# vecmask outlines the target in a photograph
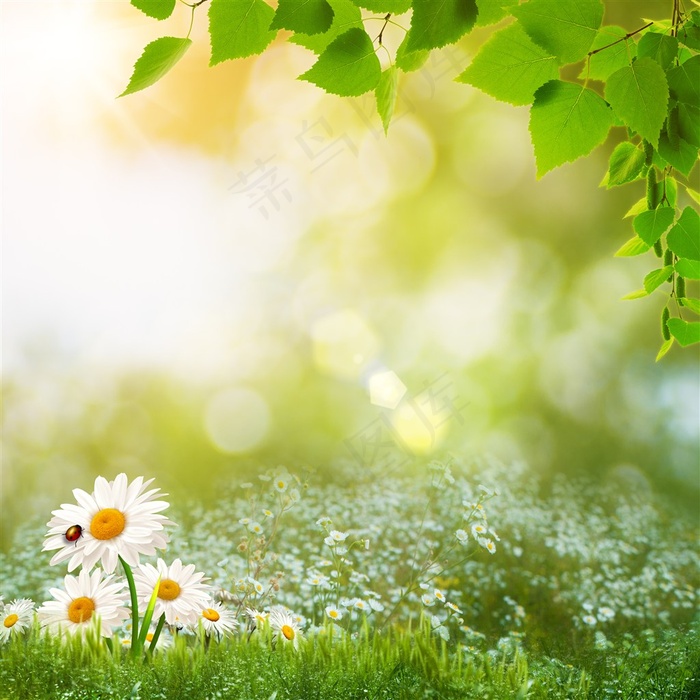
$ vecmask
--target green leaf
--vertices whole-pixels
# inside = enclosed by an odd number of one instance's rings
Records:
[[[604,81],[613,73],[621,68],[630,64],[630,60],[636,56],[636,44],[631,41],[621,41],[615,44],[612,43],[625,37],[627,33],[624,28],[613,25],[606,25],[601,27],[591,47],[591,51],[603,49],[597,53],[591,55],[588,63],[583,66],[578,77],[585,80],[587,78]]]
[[[700,342],[700,322],[687,322],[677,318],[671,318],[668,322],[668,327],[671,333],[680,345],[684,347]]]
[[[691,58],[668,72],[668,83],[671,97],[678,101],[692,106],[696,108],[700,108],[700,54]]]
[[[119,96],[123,96],[137,92],[152,85],[162,78],[182,57],[192,43],[188,38],[162,37],[148,44],[134,66],[134,70],[127,87]]]
[[[644,151],[628,141],[621,143],[616,147],[611,155],[609,163],[608,175],[606,184],[608,188],[628,183],[641,177],[645,164],[645,155]]]
[[[413,12],[407,47],[409,51],[438,48],[455,42],[470,30],[475,24],[478,12],[475,0],[413,0]]]
[[[422,49],[415,51],[408,51],[407,48],[409,37],[407,33],[399,46],[396,53],[395,62],[396,66],[402,71],[408,73],[419,69],[426,63],[431,51]]]
[[[470,84],[497,99],[516,105],[530,104],[537,89],[545,83],[558,77],[559,71],[557,60],[532,41],[527,34],[518,23],[514,23],[493,35],[483,46],[472,62],[463,73],[455,79],[459,82]]]
[[[639,237],[635,236],[618,249],[614,255],[616,257],[629,257],[639,255],[645,253],[650,250],[651,246],[648,245],[643,241]]]
[[[160,20],[164,20],[171,16],[177,0],[131,0],[132,5],[143,12],[150,17]]]
[[[675,269],[678,274],[686,279],[700,280],[700,261],[691,260],[683,258],[680,258],[675,264]]]
[[[644,279],[644,288],[648,294],[650,294],[664,283],[668,281],[673,272],[673,266],[669,265],[659,269],[655,270],[646,275]]]
[[[593,91],[577,84],[554,80],[542,86],[536,93],[530,117],[530,130],[537,163],[537,178],[542,177],[545,173],[558,166],[586,155],[604,141],[612,124],[612,114],[605,102]]]
[[[269,30],[275,11],[262,0],[212,0],[209,10],[209,28],[211,43],[211,57],[209,65],[213,66],[224,61],[259,54],[272,42],[277,32]]]
[[[380,63],[375,53],[372,41],[365,31],[358,28],[353,28],[336,38],[321,55],[313,66],[299,78],[315,84],[330,93],[342,96],[359,96],[376,87],[381,77]]]
[[[674,338],[670,338],[664,342],[661,347],[656,357],[656,362],[659,362],[668,352],[671,348],[674,342]]]
[[[678,133],[680,137],[690,144],[700,147],[700,109],[683,103],[678,103],[676,108],[678,116]]]
[[[687,186],[686,187],[686,191],[689,196],[696,202],[700,205],[700,193],[693,189]]]
[[[643,197],[635,203],[627,212],[624,216],[623,219],[631,216],[635,216],[640,213],[648,209],[646,197]]]
[[[342,33],[353,27],[363,28],[361,10],[350,0],[327,0],[334,11],[333,21],[328,31],[317,35],[296,34],[289,39],[290,42],[304,47],[318,54],[323,53],[330,43]]]
[[[682,138],[677,138],[677,144],[673,145],[667,133],[663,132],[660,137],[658,149],[659,155],[667,161],[671,165],[686,176],[689,176],[698,158],[698,148],[688,143]]]
[[[409,10],[413,0],[353,0],[354,4],[360,7],[376,13],[385,14],[389,13],[397,15],[403,14]]]
[[[665,73],[658,63],[650,58],[640,58],[631,65],[617,71],[610,76],[605,86],[605,98],[625,124],[655,146],[658,145],[660,132],[666,118],[669,94]]]
[[[270,28],[271,30],[284,29],[309,35],[324,33],[329,29],[333,21],[334,12],[327,0],[280,0]]]
[[[577,62],[585,57],[592,45],[603,18],[603,3],[599,0],[529,0],[529,2],[519,5],[513,9],[512,14],[520,21],[531,38],[550,53],[558,57],[562,64]]]
[[[636,216],[633,222],[633,227],[638,236],[649,246],[653,245],[673,223],[675,210],[670,207],[660,207],[653,210],[643,212]]]
[[[393,115],[397,97],[398,77],[398,70],[395,66],[391,66],[386,70],[382,72],[380,79],[375,91],[377,106],[377,110],[381,118],[385,133],[387,133],[391,119]]]
[[[646,297],[650,294],[644,289],[640,289],[629,293],[620,298],[623,300],[634,300]]]
[[[159,575],[149,600],[147,608],[144,615],[139,633],[138,642],[138,648],[140,649],[144,648],[148,635],[150,626],[158,596],[159,589],[161,580],[161,576]]]
[[[665,70],[669,68],[678,54],[678,40],[674,37],[668,35],[656,33],[646,33],[640,40],[637,46],[637,55],[639,58],[648,57],[656,61]]]
[[[667,238],[667,246],[680,258],[685,258],[689,260],[700,261],[700,217],[696,211],[688,205],[683,211],[675,226],[669,232]]]
[[[700,299],[684,297],[680,299],[681,304],[695,313],[700,315]]]
[[[700,50],[700,27],[693,24],[686,23],[686,24],[678,30],[678,39],[681,43],[690,48],[697,51]]]
[[[498,22],[509,14],[511,8],[518,4],[518,0],[476,0],[478,8],[478,14],[476,26],[487,26]]]

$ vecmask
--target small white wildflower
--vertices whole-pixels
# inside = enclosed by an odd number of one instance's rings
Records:
[[[316,525],[317,525],[324,528],[330,525],[332,522],[331,518],[327,516],[323,516],[316,521]]]
[[[280,493],[284,493],[288,489],[289,485],[289,479],[286,474],[280,474],[274,478],[273,485],[276,491]]]
[[[443,592],[438,589],[434,589],[434,597],[441,602],[445,603],[446,599],[444,595]]]
[[[460,614],[462,614],[462,612],[458,606],[453,603],[449,602],[445,602],[445,606],[454,612]]]
[[[377,599],[373,598],[368,599],[368,603],[371,609],[375,611],[380,612],[384,610],[384,605],[380,603]]]
[[[582,617],[583,622],[587,625],[591,626],[595,626],[597,623],[597,618],[592,615],[586,615]]]
[[[479,523],[475,523],[471,528],[472,534],[474,538],[478,538],[483,536],[487,534],[487,528],[483,525]]]
[[[461,529],[459,529],[455,532],[455,536],[459,542],[463,544],[467,543],[469,538],[468,534],[465,530]]]
[[[263,509],[262,512],[265,517],[266,518],[273,517],[273,512],[268,509]]]
[[[426,593],[421,596],[421,600],[424,605],[428,607],[434,605],[435,601],[435,597],[433,595],[429,594]]]
[[[337,621],[343,619],[343,612],[334,606],[330,605],[325,608],[325,614],[332,620]]]
[[[599,618],[603,618],[605,620],[612,620],[615,616],[615,611],[609,607],[606,606],[599,608],[598,613]]]
[[[246,526],[250,523],[251,523],[251,519],[246,517],[239,519],[239,524]]]
[[[247,529],[251,532],[255,534],[261,534],[263,533],[263,529],[261,525],[257,522],[253,521],[247,524]]]

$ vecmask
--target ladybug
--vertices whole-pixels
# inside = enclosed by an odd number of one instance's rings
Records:
[[[81,526],[76,524],[69,527],[65,533],[65,537],[67,541],[72,542],[76,542],[82,536],[83,530]]]

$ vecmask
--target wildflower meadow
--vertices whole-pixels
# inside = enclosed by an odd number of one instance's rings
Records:
[[[0,548],[0,700],[700,700],[700,0],[0,0],[2,253]]]
[[[700,561],[692,522],[673,518],[672,503],[646,503],[642,494],[583,481],[554,480],[546,506],[539,495],[542,485],[525,468],[488,461],[467,465],[451,460],[426,464],[422,481],[395,475],[384,483],[346,463],[338,483],[322,484],[312,472],[296,473],[280,467],[259,473],[254,481],[223,486],[218,508],[171,502],[145,477],[96,478],[93,490],[73,489],[75,502],[60,504],[45,527],[27,524],[18,529],[14,545],[2,559],[2,687],[14,698],[430,698],[695,698],[700,688],[700,644],[697,615],[700,592]]]

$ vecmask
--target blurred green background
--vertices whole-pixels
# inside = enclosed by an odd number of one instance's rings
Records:
[[[310,51],[278,41],[261,57],[209,68],[205,12],[195,17],[194,47],[171,74],[149,91],[116,100],[143,45],[160,35],[185,35],[189,19],[183,11],[161,26],[122,2],[3,2],[5,97],[3,104],[3,333],[2,544],[6,547],[18,522],[56,507],[77,487],[90,489],[95,475],[151,475],[174,498],[215,499],[222,482],[245,480],[260,465],[313,466],[332,481],[335,461],[348,458],[378,478],[399,470],[421,472],[426,458],[453,453],[525,461],[538,473],[589,473],[670,494],[686,509],[698,514],[700,376],[697,349],[675,349],[658,365],[660,295],[634,302],[620,301],[654,265],[648,258],[614,259],[612,255],[631,235],[631,222],[621,217],[644,193],[639,183],[610,191],[598,188],[619,132],[589,158],[536,179],[526,110],[498,103],[468,86],[452,83],[493,28],[479,30],[456,46],[433,54],[423,69],[402,79],[396,117],[385,139],[371,97],[341,100],[294,79],[314,62]],[[607,2],[606,22],[636,29],[644,18],[666,17],[669,2]],[[385,38],[394,47],[402,36],[398,30]]]

